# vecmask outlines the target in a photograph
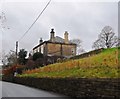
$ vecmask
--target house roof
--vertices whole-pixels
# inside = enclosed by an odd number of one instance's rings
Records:
[[[58,36],[55,37],[55,42],[64,43],[64,39]]]
[[[55,37],[55,42],[51,42],[50,40],[42,42],[43,43],[39,44],[33,48],[33,50],[37,48],[45,43],[50,43],[57,44],[70,45],[76,45],[76,44],[69,41],[69,43],[68,44],[64,43],[64,39],[58,36]]]

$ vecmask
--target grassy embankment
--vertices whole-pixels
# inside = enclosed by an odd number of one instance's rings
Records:
[[[110,49],[106,49],[104,50],[99,54],[84,58],[80,59],[72,60],[60,63],[58,63],[52,64],[47,66],[32,70],[24,71],[24,74],[20,75],[17,76],[22,77],[37,77],[42,78],[42,77],[59,78],[71,77],[78,78],[115,78],[119,77],[120,69],[118,69],[120,57],[120,48],[112,48]]]

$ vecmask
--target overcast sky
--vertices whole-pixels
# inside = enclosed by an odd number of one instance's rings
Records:
[[[97,39],[98,35],[104,27],[104,26],[108,25],[112,27],[117,36],[118,32],[118,3],[116,2],[77,2],[77,0],[70,2],[72,1],[62,2],[55,2],[55,0],[53,0],[38,20],[27,34],[19,43],[19,49],[23,48],[27,50],[27,51],[31,51],[33,47],[37,45],[39,40],[42,36],[43,40],[48,40],[50,35],[50,32],[51,28],[55,28],[55,35],[58,36],[63,37],[64,32],[67,31],[69,32],[69,39],[73,39],[78,38],[82,40],[82,45],[85,50],[88,51],[92,50],[92,46],[93,42]],[[9,50],[15,50],[15,43],[26,31],[37,17],[49,0],[42,0],[47,2],[41,2],[35,1],[29,2],[24,0],[24,2],[20,2],[22,0],[15,0],[19,2],[11,1],[13,2],[2,2],[2,6],[0,10],[0,12],[4,12],[6,17],[6,22],[5,20],[3,25],[6,26],[0,34],[0,39],[2,39],[2,45],[3,43],[2,50],[0,47],[0,51],[4,50],[5,52],[9,52]]]

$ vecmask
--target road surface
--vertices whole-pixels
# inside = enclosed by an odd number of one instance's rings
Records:
[[[33,88],[32,88],[25,86],[17,84],[10,83],[6,82],[2,82],[2,97],[66,97],[64,96],[50,92],[45,91]],[[1,84],[1,80],[0,82]]]

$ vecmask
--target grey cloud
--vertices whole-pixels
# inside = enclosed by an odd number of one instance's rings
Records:
[[[76,38],[80,38],[83,42],[83,47],[87,50],[91,50],[92,43],[97,39],[97,37],[101,30],[105,25],[109,25],[113,27],[116,33],[117,31],[117,23],[118,19],[117,14],[117,3],[109,3],[111,2],[105,3],[100,3],[90,2],[82,3],[72,2],[66,3],[64,2],[60,3],[52,2],[40,18],[32,28],[29,32],[22,40],[20,43],[20,48],[24,48],[28,50],[30,50],[37,44],[40,37],[41,37],[45,40],[49,39],[49,33],[51,28],[55,28],[56,35],[63,37],[63,35],[64,31],[68,31],[70,34],[70,39]],[[21,37],[38,15],[45,5],[45,3],[12,3],[8,4],[6,3],[4,7],[3,7],[6,14],[8,24],[11,28],[10,30],[5,32],[6,36],[5,34],[4,40],[7,40],[4,45],[4,49],[11,49],[6,46],[8,41],[10,45],[14,46],[15,41]]]

